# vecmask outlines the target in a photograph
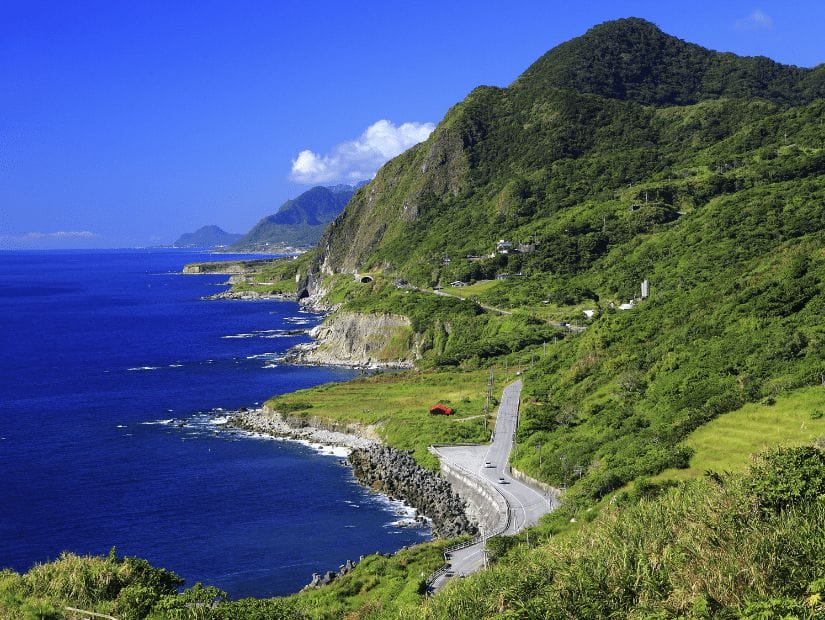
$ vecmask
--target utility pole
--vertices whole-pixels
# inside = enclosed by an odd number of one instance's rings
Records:
[[[493,393],[493,383],[494,379],[493,370],[491,366],[488,382],[485,401],[484,410],[484,428],[486,433],[487,427],[487,418],[489,414]]]

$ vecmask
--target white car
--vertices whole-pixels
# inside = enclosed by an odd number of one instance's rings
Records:
[[[507,484],[507,482],[505,478],[503,477],[499,477],[498,479],[498,483],[501,484]]]

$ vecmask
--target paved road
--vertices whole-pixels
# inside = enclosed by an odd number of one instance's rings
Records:
[[[432,294],[444,297],[449,297],[461,300],[467,300],[467,298],[454,294],[445,292],[441,290],[420,288],[409,284],[399,287],[425,293]],[[566,322],[548,321],[548,325],[575,333],[580,333],[586,330],[586,326],[582,326],[572,325]],[[513,315],[512,311],[490,306],[473,299],[468,300],[485,310],[503,315]]]
[[[399,288],[414,290],[419,292],[458,299],[463,301],[467,300],[467,298],[454,294],[445,292],[437,289],[426,289],[407,284]],[[512,311],[507,310],[487,305],[473,299],[469,300],[481,308],[492,312],[504,315],[512,315]]]
[[[484,546],[486,537],[497,534],[514,534],[538,522],[541,516],[557,507],[557,500],[512,478],[509,474],[508,462],[518,422],[519,398],[523,383],[519,380],[507,386],[503,392],[496,421],[496,427],[491,444],[478,446],[442,446],[434,449],[439,458],[485,485],[493,493],[498,493],[506,502],[509,514],[501,514],[498,524],[489,531],[482,531],[481,540],[473,545],[453,552],[449,560],[451,572],[455,575],[467,575],[475,572],[484,566],[485,558]],[[450,575],[446,574],[439,577],[431,586],[434,591],[443,587]]]

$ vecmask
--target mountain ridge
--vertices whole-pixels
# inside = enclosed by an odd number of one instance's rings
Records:
[[[228,246],[238,241],[243,235],[235,233],[228,233],[216,225],[206,225],[191,233],[184,233],[174,242],[173,247],[188,248],[211,249],[218,247]]]
[[[672,162],[656,163],[665,140],[685,140],[672,128],[659,129],[674,101],[684,102],[680,109],[695,105],[717,106],[729,126],[732,116],[724,107],[756,106],[761,101],[776,113],[788,106],[787,97],[751,97],[760,85],[772,90],[790,83],[793,97],[808,104],[823,95],[825,64],[813,69],[792,68],[766,59],[751,59],[705,49],[665,34],[645,19],[632,18],[604,23],[544,54],[507,88],[479,87],[450,109],[429,139],[387,163],[368,186],[355,194],[351,203],[319,242],[315,269],[319,274],[369,268],[372,260],[398,267],[385,254],[399,254],[404,241],[428,236],[417,224],[428,210],[454,209],[450,204],[474,199],[477,208],[505,210],[515,200],[500,186],[504,167],[511,180],[537,174],[538,169],[575,168],[597,146],[629,146],[626,150],[615,149],[619,162],[612,174],[614,189],[635,182],[651,168]],[[579,70],[592,50],[611,50],[609,56],[589,61],[588,74],[597,76],[580,85]],[[623,53],[646,62],[635,75],[620,61]],[[682,57],[704,68],[689,80],[683,78]],[[466,208],[459,214],[472,229],[478,226],[483,214],[469,215]],[[482,251],[448,242],[443,251]],[[380,248],[395,243],[398,247],[382,255]],[[497,192],[498,205],[490,205],[490,192]],[[718,77],[723,73],[714,87],[704,76]],[[511,234],[505,221],[500,234]],[[638,152],[647,145],[650,155]],[[625,94],[625,99],[616,98],[617,91]]]
[[[299,285],[299,296],[315,299],[326,295],[347,311],[380,312],[409,316],[421,342],[422,364],[477,367],[547,342],[533,371],[526,374],[523,432],[512,464],[538,480],[569,487],[571,458],[582,468],[567,498],[572,507],[595,501],[639,477],[686,465],[691,453],[679,444],[686,434],[715,417],[784,390],[815,384],[825,369],[819,352],[823,338],[817,313],[824,303],[825,243],[825,101],[807,88],[820,69],[799,70],[772,63],[763,98],[751,77],[753,62],[694,47],[633,20],[596,27],[597,39],[615,50],[603,65],[614,66],[629,33],[644,30],[638,50],[647,50],[646,38],[665,43],[653,47],[741,65],[744,81],[732,80],[711,93],[688,83],[683,96],[699,93],[704,99],[672,106],[671,81],[681,55],[667,52],[670,64],[637,81],[620,80],[627,99],[559,87],[556,74],[575,75],[575,64],[552,67],[546,81],[535,71],[507,88],[480,86],[449,110],[429,139],[386,163],[370,184],[360,189],[324,234]],[[558,339],[547,326],[585,321],[590,327],[574,338]],[[770,96],[773,80],[792,79],[797,105]],[[510,317],[493,317],[474,302],[511,311]],[[453,298],[426,295],[426,291],[456,285]],[[352,272],[369,275],[373,284],[352,284]],[[665,93],[661,106],[643,102],[655,92]],[[640,299],[642,281],[653,283],[649,297]],[[549,458],[536,459],[538,442]],[[570,44],[587,48],[593,38]]]
[[[337,185],[332,187],[316,186],[283,203],[276,213],[263,218],[245,235],[235,242],[231,249],[236,250],[264,250],[271,246],[286,245],[299,247],[315,245],[327,224],[339,214],[352,196],[355,187],[347,185]]]

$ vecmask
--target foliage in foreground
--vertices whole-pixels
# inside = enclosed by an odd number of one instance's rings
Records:
[[[812,447],[771,450],[756,460],[747,475],[711,475],[674,486],[656,496],[612,502],[589,525],[527,546],[523,538],[503,546],[493,567],[465,580],[455,580],[431,600],[423,597],[423,578],[441,563],[440,543],[427,543],[389,557],[371,556],[330,586],[284,598],[226,601],[223,592],[200,584],[180,594],[173,593],[180,580],[175,575],[132,558],[80,558],[67,553],[54,563],[37,566],[22,576],[9,570],[0,573],[0,618],[71,618],[65,604],[114,614],[119,618],[208,618],[213,619],[314,618],[418,618],[441,619],[522,618],[673,618],[825,618],[825,451]]]
[[[36,619],[41,620],[85,618],[89,616],[67,610],[67,606],[112,616],[122,620],[136,620],[147,618],[158,620],[174,619],[255,620],[286,618],[293,619],[357,617],[393,617],[400,608],[417,608],[422,598],[425,577],[442,563],[443,541],[423,544],[391,556],[369,555],[349,573],[335,580],[331,585],[284,598],[227,600],[225,593],[212,586],[196,585],[178,594],[177,589],[184,581],[167,570],[151,567],[146,561],[133,558],[116,558],[113,551],[107,558],[94,556],[82,557],[65,552],[56,562],[38,565],[22,575],[10,570],[0,571],[0,620]]]
[[[603,509],[597,520],[573,533],[552,538],[538,547],[514,546],[491,570],[452,584],[424,607],[426,618],[598,618],[614,617],[825,618],[825,452],[809,447],[771,451],[757,461],[748,476],[711,476],[682,484],[653,499],[644,499],[634,504],[615,503]]]

